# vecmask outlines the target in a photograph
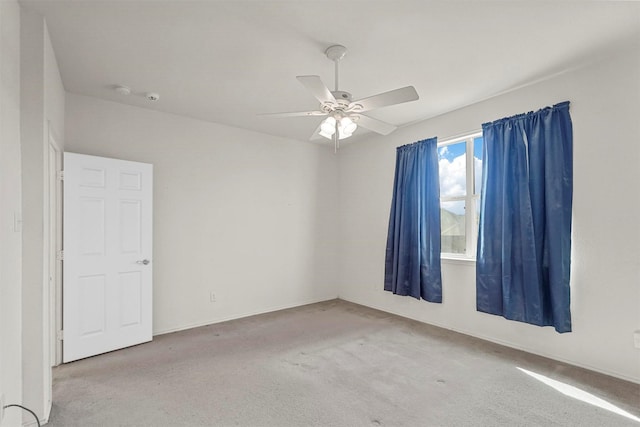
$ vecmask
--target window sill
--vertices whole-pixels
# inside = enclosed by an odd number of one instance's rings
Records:
[[[443,264],[464,265],[471,266],[475,266],[476,260],[475,258],[469,258],[457,257],[447,256],[441,255],[441,261]]]

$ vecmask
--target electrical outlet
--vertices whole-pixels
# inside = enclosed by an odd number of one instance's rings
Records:
[[[636,330],[634,333],[634,344],[635,348],[639,348],[640,350],[640,330]]]
[[[216,296],[214,292],[210,292],[210,302],[216,302]]]

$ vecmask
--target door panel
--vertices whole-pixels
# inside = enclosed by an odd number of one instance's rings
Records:
[[[120,317],[120,326],[123,327],[138,325],[141,320],[141,303],[142,277],[140,272],[133,271],[135,272],[119,273],[120,297],[120,306],[121,310]]]
[[[105,316],[106,312],[105,301],[106,279],[105,275],[95,275],[93,276],[84,276],[78,277],[78,298],[80,310],[79,323],[79,332],[81,337],[93,336],[105,333]]]
[[[120,248],[121,254],[139,254],[141,251],[140,243],[141,235],[141,202],[138,200],[122,200],[119,202],[120,222]]]
[[[80,255],[88,256],[93,255],[104,255],[106,238],[105,233],[105,200],[101,198],[88,198],[84,197],[79,200],[80,219],[79,217],[80,231],[78,238],[80,247],[78,249]]]
[[[63,327],[64,331],[63,361],[67,362],[149,341],[152,337],[152,265],[141,261],[152,259],[152,165],[71,153],[64,153],[64,234]]]

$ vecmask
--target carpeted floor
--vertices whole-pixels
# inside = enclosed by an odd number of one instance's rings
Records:
[[[636,421],[566,395],[520,370],[524,369],[576,387],[636,416],[640,416],[640,385],[624,381],[395,316],[339,300],[335,300],[155,337],[153,342],[64,365],[54,369],[54,401],[49,426],[278,426],[640,426]]]

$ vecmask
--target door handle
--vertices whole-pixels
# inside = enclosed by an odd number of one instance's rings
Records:
[[[135,262],[138,264],[147,265],[151,262],[147,259],[143,259],[145,260],[139,260]]]

